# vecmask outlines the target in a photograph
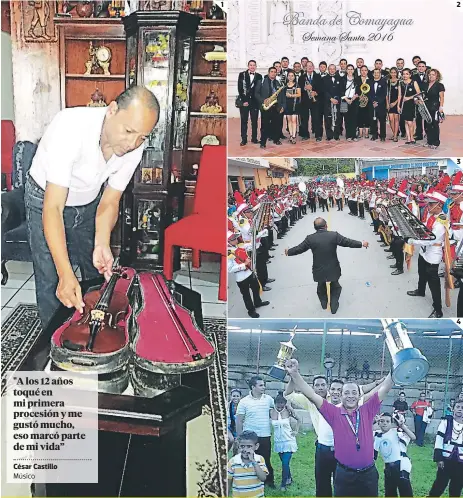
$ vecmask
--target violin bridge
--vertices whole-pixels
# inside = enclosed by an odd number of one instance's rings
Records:
[[[95,320],[100,321],[104,321],[105,316],[105,312],[101,310],[97,310],[95,309],[91,311],[91,320],[93,321]]]

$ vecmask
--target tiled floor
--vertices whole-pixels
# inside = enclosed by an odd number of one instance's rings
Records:
[[[302,143],[298,137],[297,144],[292,144],[287,140],[282,140],[282,145],[277,146],[270,142],[265,149],[260,149],[259,145],[249,142],[245,147],[240,147],[240,118],[228,118],[228,157],[270,157],[274,156],[283,157],[457,157],[463,155],[463,142],[461,138],[463,134],[463,116],[448,116],[440,128],[440,136],[441,144],[439,148],[432,150],[422,146],[423,142],[419,141],[416,145],[405,145],[404,140],[395,143],[389,140],[392,132],[387,124],[387,137],[386,142],[363,140],[347,143],[344,135],[339,142],[333,140],[329,142],[324,139],[321,143],[312,138]]]
[[[32,263],[9,261],[7,265],[9,276],[7,284],[1,287],[1,320],[4,321],[17,304],[22,303],[35,303],[35,283],[33,273]],[[199,269],[190,268],[191,278],[191,288],[196,291],[201,293],[203,304],[203,315],[209,317],[226,317],[226,303],[218,301],[219,264],[204,262]],[[182,269],[176,274],[175,279],[180,284],[190,287],[190,281],[188,268],[187,264],[183,264]],[[80,278],[80,271],[77,267],[76,272],[77,277]]]

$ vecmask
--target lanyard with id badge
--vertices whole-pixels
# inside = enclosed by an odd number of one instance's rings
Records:
[[[361,411],[357,410],[357,415],[356,419],[355,428],[348,414],[344,414],[355,437],[356,441],[356,448],[358,452],[360,449],[359,435],[360,417],[360,412]]]

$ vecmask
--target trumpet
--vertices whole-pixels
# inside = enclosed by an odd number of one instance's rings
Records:
[[[368,97],[366,94],[370,91],[370,87],[368,83],[363,83],[360,87],[360,91],[362,92],[361,96],[359,98],[359,106],[363,108],[367,106],[368,104]]]

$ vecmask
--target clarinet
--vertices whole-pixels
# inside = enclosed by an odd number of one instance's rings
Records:
[[[287,87],[287,92],[289,92],[294,96],[296,94],[297,90],[296,85],[292,88]],[[296,104],[296,97],[294,97],[292,98],[293,102],[293,112],[295,112]]]
[[[312,84],[308,79],[307,74],[306,75],[306,85],[310,85],[312,88],[312,90],[307,90],[307,92],[309,100],[313,100],[314,104],[316,101],[316,99],[312,94],[313,89]]]
[[[407,96],[407,92],[409,85],[409,83],[407,83],[406,85],[405,83],[405,88],[403,97],[402,102],[400,109],[400,114],[402,114],[403,109],[405,101],[405,97]]]

